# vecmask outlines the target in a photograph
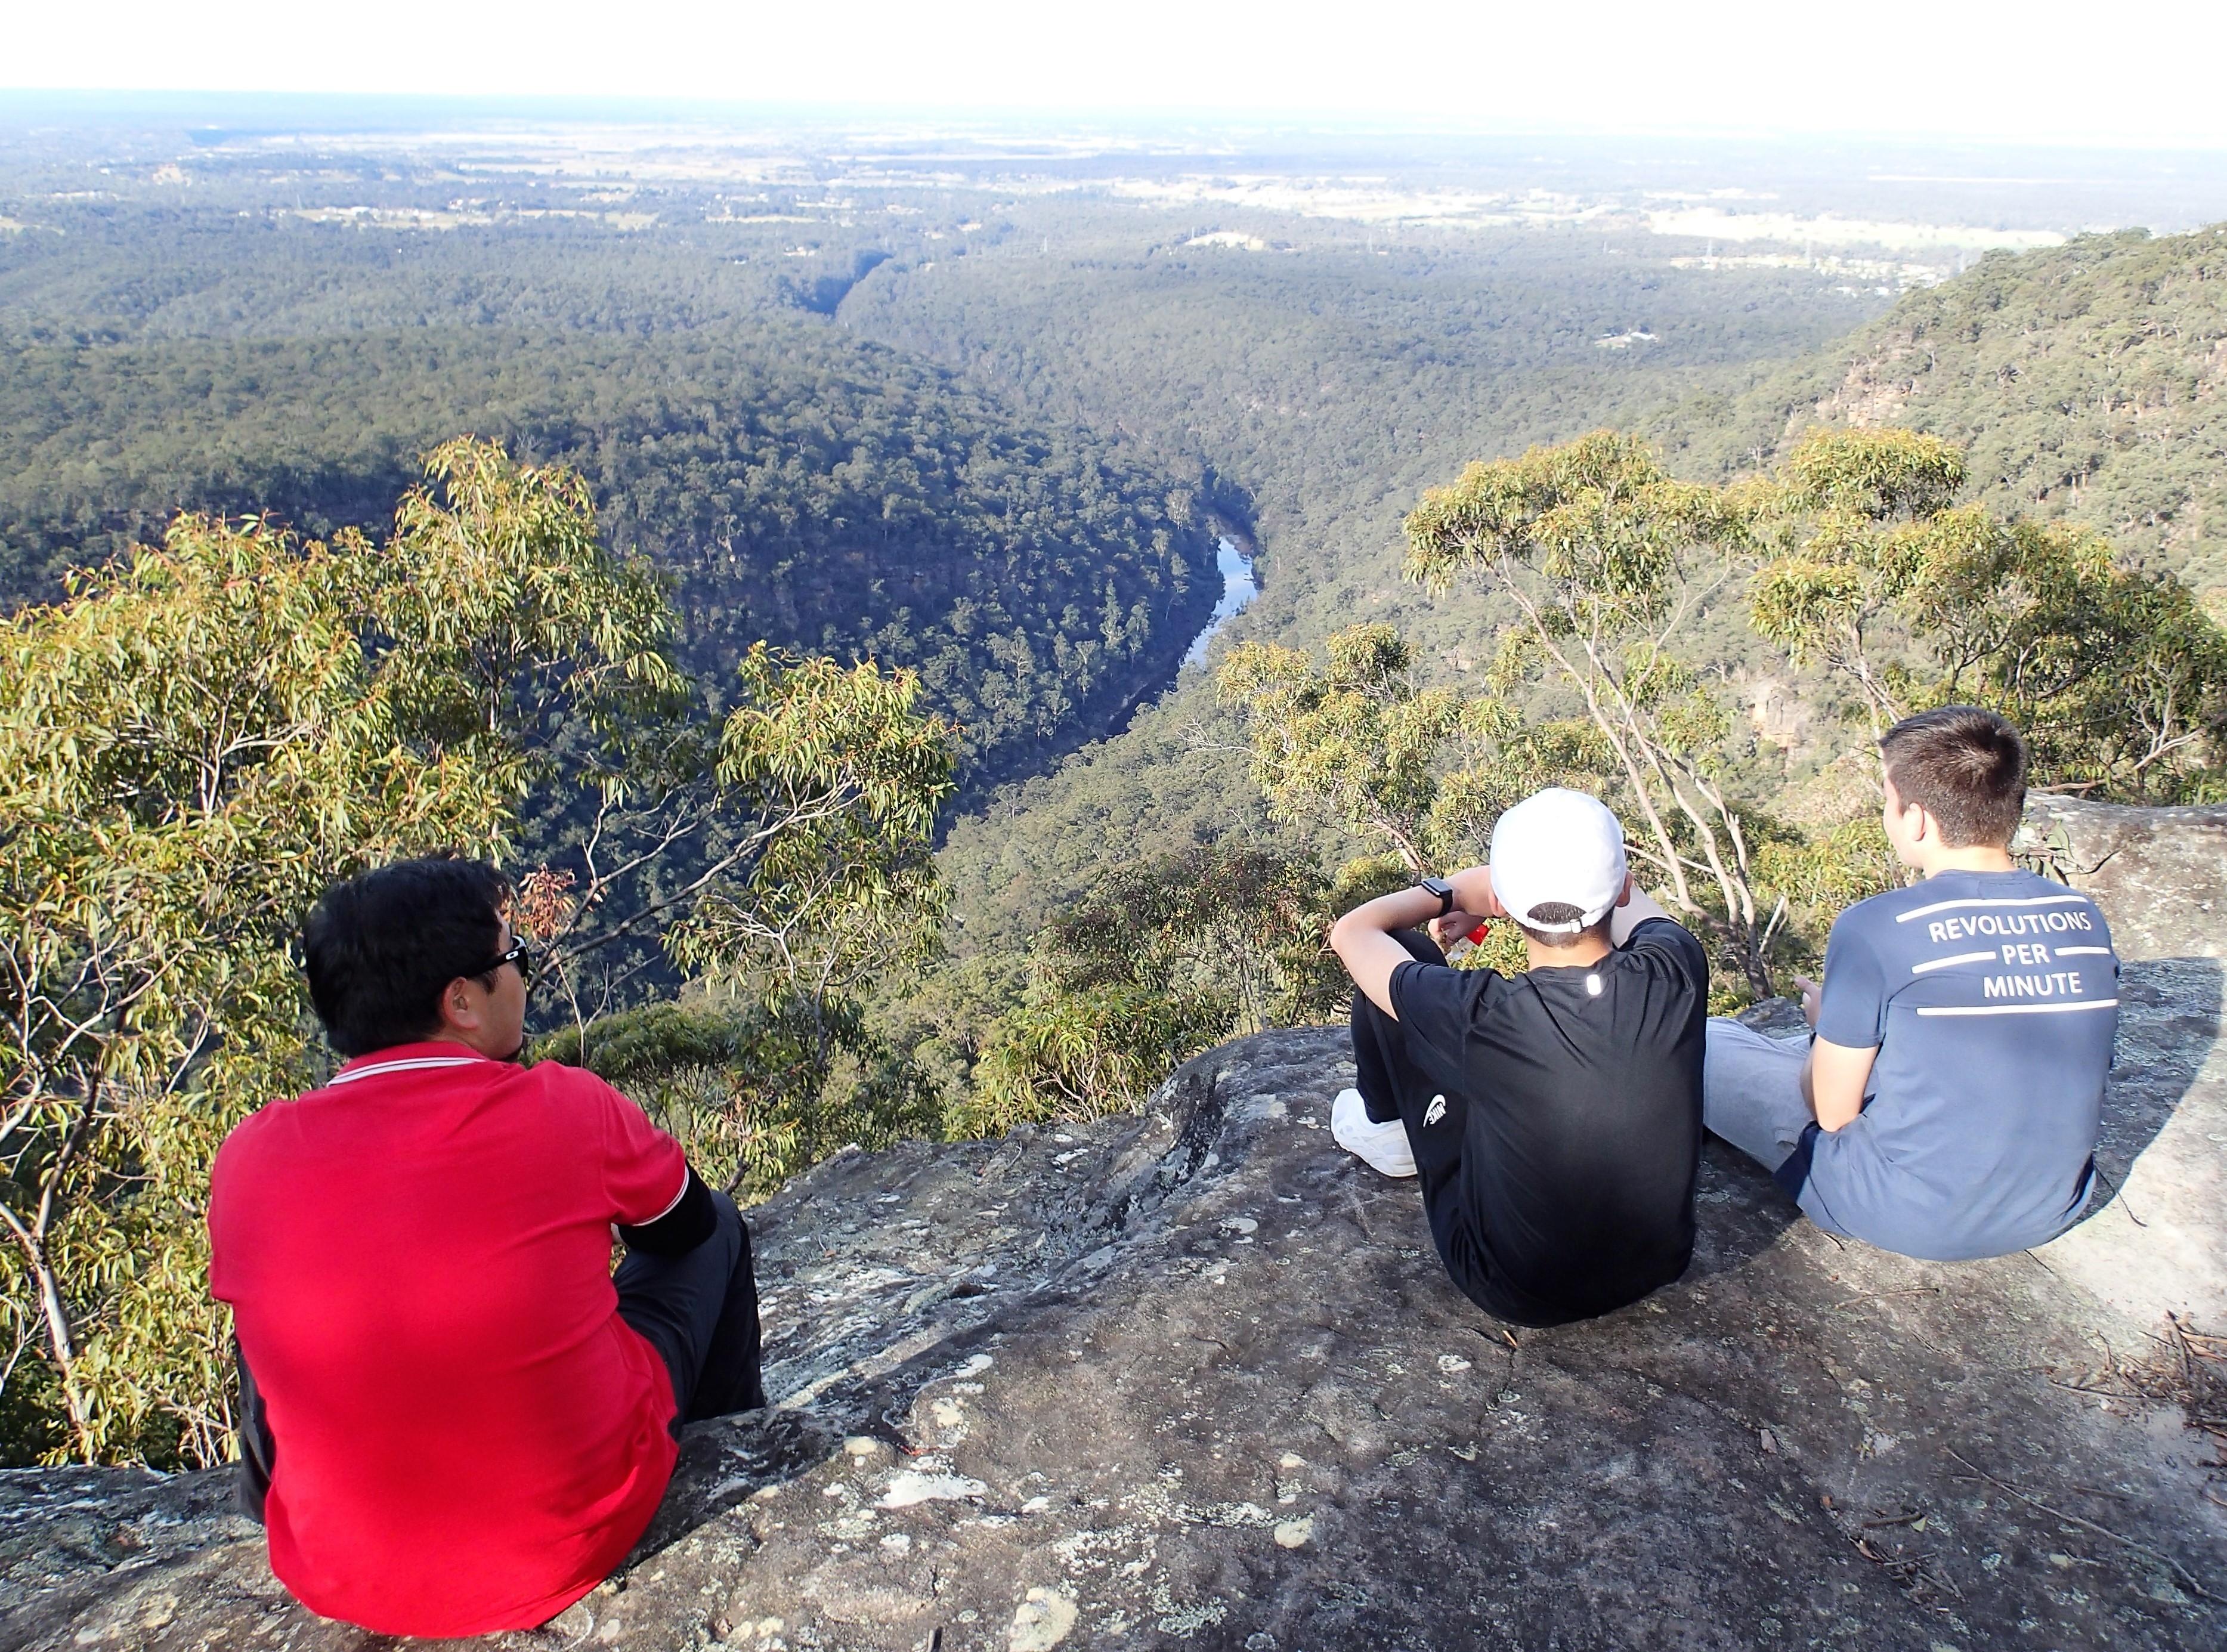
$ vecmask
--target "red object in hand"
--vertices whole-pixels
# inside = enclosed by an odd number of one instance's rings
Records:
[[[1482,944],[1489,931],[1489,922],[1480,922],[1477,927],[1468,934],[1466,939],[1473,945]]]

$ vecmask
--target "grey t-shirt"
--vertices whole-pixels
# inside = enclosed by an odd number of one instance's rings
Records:
[[[1836,1132],[1809,1132],[1808,1176],[1798,1195],[1803,1209],[1822,1225],[1906,1255],[1944,1261],[2002,1254],[2045,1241],[2067,1228],[2084,1207],[2117,1021],[2118,963],[2103,915],[2088,897],[2025,871],[1949,873],[1859,903],[1839,917],[1828,941],[1818,1036],[1841,1047],[1878,1049],[1861,1115]]]

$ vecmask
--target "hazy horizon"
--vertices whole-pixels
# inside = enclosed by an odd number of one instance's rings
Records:
[[[1081,8],[1053,12],[1006,0],[854,0],[839,36],[794,8],[687,0],[639,0],[616,28],[609,11],[580,0],[456,10],[429,0],[390,0],[375,13],[225,0],[187,10],[147,0],[121,0],[95,14],[53,10],[24,16],[11,28],[10,78],[23,89],[253,90],[276,94],[648,99],[675,103],[852,108],[998,118],[1001,112],[1198,119],[1234,114],[1423,131],[1822,135],[2138,147],[2227,147],[2227,117],[2212,81],[2227,42],[2227,12],[2198,0],[2160,0],[2142,12],[2140,53],[2109,49],[2092,6],[2037,0],[2010,15],[1989,0],[1881,0],[1859,15],[1790,10],[1758,0],[1699,0],[1671,15],[1638,0],[1606,0],[1576,15],[1494,1],[1406,0],[1358,22],[1346,8],[1236,0],[1133,0],[1117,15]]]
[[[8,221],[37,222],[93,167],[105,189],[175,190],[193,185],[284,189],[296,206],[331,212],[525,207],[531,192],[608,186],[663,193],[660,211],[733,211],[718,201],[782,199],[824,215],[848,211],[828,191],[893,201],[956,190],[1045,199],[1078,195],[1208,214],[1203,228],[1275,238],[1298,220],[1347,222],[1383,233],[1522,226],[1629,228],[1694,242],[1692,252],[1874,249],[1952,273],[1969,252],[2046,246],[2082,233],[2139,227],[2174,233],[2227,219],[2227,150],[2026,144],[1955,138],[1428,129],[1343,116],[1303,121],[1229,112],[1210,118],[1018,110],[968,112],[616,98],[49,91],[0,92],[0,152]]]

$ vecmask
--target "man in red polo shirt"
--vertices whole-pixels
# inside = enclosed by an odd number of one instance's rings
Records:
[[[747,1232],[731,1200],[697,1180],[678,1144],[599,1078],[553,1062],[521,1068],[527,957],[501,915],[509,888],[491,866],[431,858],[381,868],[330,890],[304,928],[305,972],[329,1042],[349,1060],[327,1087],[263,1108],[234,1129],[214,1164],[210,1213],[213,1293],[233,1306],[242,1377],[245,1496],[265,1525],[273,1572],[310,1610],[386,1634],[446,1638],[535,1626],[587,1592],[623,1559],[649,1521],[673,1471],[679,1423],[762,1406],[758,1321]],[[629,1250],[615,1279],[609,1266],[614,1227]]]

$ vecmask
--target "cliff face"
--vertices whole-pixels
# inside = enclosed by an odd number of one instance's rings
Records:
[[[1618,1315],[1547,1331],[1500,1327],[1444,1281],[1412,1185],[1385,1183],[1330,1143],[1327,1108],[1351,1068],[1342,1031],[1279,1031],[1222,1047],[1178,1071],[1141,1117],[830,1161],[756,1212],[776,1409],[692,1429],[673,1493],[629,1568],[550,1627],[506,1645],[894,1649],[1539,1647],[2216,1648],[2227,1630],[2227,1515],[2218,1438],[2186,1425],[2227,1413],[2215,1362],[2154,1340],[2163,1305],[2227,1329],[2217,1260],[2226,1231],[2227,1075],[2218,1057],[2219,931],[2186,915],[2176,865],[2217,879],[2227,812],[2073,812],[2059,845],[2102,896],[2131,960],[2103,1164],[2125,1197],[2044,1251],[1980,1264],[1912,1263],[1817,1234],[1745,1160],[1712,1142],[1701,1168],[1700,1248],[1683,1280]],[[277,1589],[222,1478],[71,1470],[0,1476],[0,1646],[367,1648],[375,1637],[304,1615]]]

